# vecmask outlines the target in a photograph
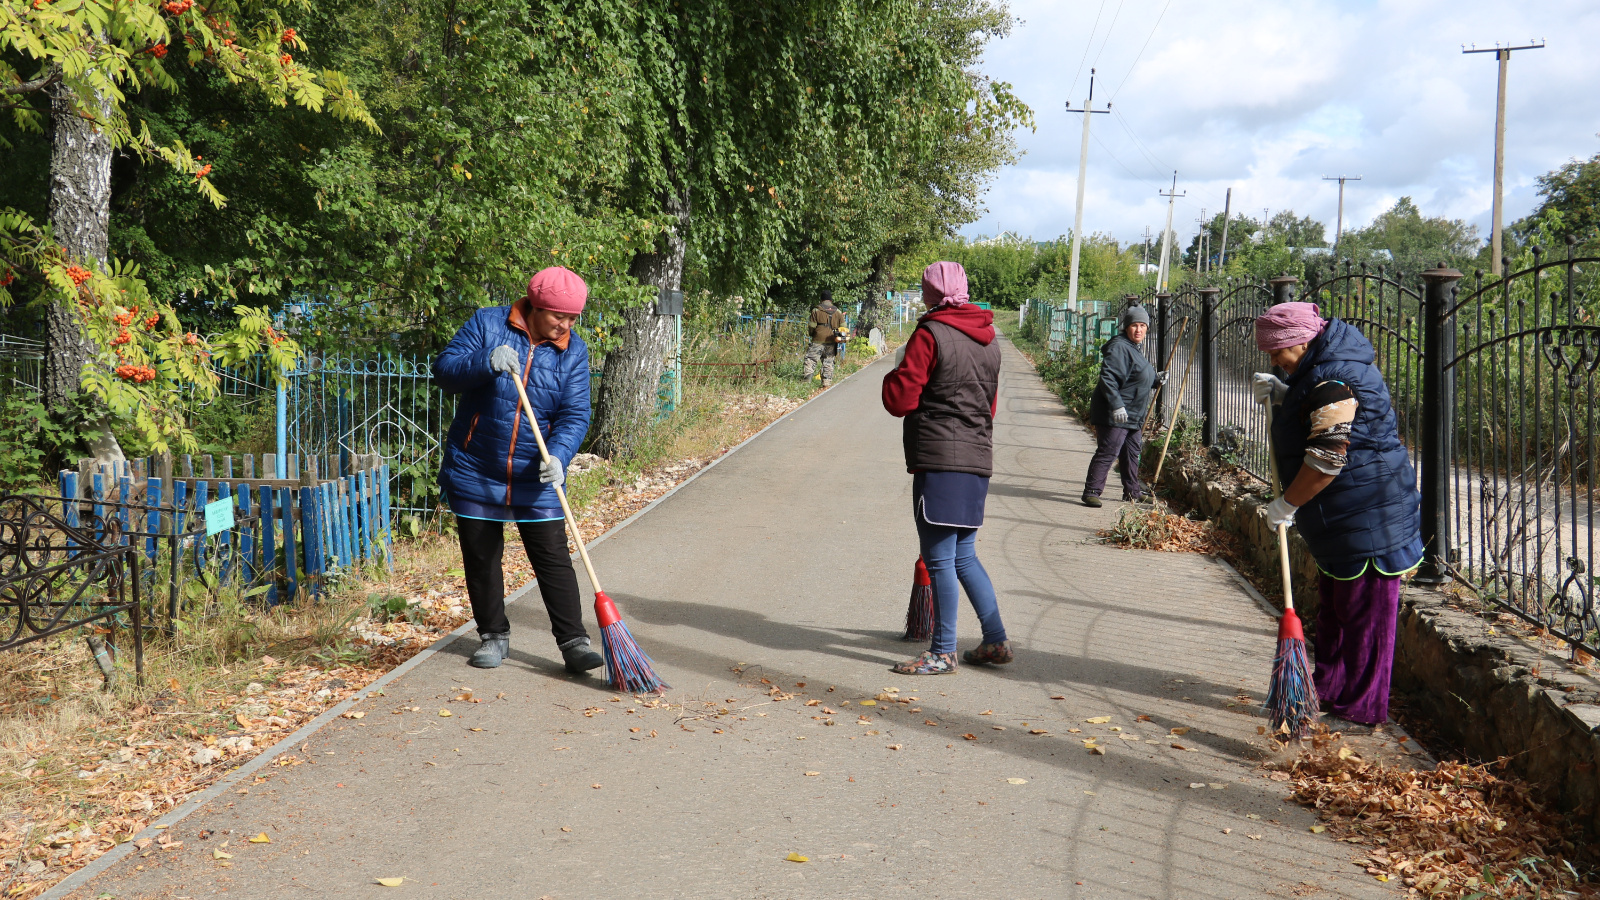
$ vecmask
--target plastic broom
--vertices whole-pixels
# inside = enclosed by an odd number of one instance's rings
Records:
[[[613,601],[604,593],[593,566],[562,485],[554,484],[555,490],[567,524],[595,593],[595,611],[601,633],[601,640],[609,684],[614,689],[630,693],[662,692],[670,686],[655,674],[651,660],[641,649],[623,622]],[[513,378],[523,410],[529,419],[542,459],[547,462],[551,459],[532,407],[520,378]]]
[[[930,575],[920,554],[914,568],[913,585],[906,617],[905,632],[901,640],[910,641],[921,641],[931,638],[935,615],[933,594]]]
[[[1292,738],[1300,738],[1306,735],[1318,718],[1320,709],[1301,621],[1294,610],[1287,523],[1280,523],[1277,527],[1281,577],[1285,609],[1279,623],[1278,643],[1265,705],[1273,733],[1285,733]],[[1272,427],[1272,408],[1267,404],[1269,452],[1269,461],[1274,489],[1281,497],[1282,491],[1275,457],[1270,446]]]

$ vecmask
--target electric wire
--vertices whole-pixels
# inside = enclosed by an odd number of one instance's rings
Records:
[[[1093,46],[1093,41],[1098,29],[1098,23],[1102,16],[1106,0],[1101,0],[1100,6],[1086,43],[1083,55],[1071,86],[1068,91],[1069,103],[1071,97],[1075,96],[1076,86],[1081,76],[1082,69],[1088,60],[1089,53]]]
[[[1147,161],[1149,161],[1158,173],[1164,173],[1174,168],[1153,155],[1133,131],[1122,115],[1119,108],[1113,107],[1112,114],[1119,124],[1133,141],[1136,146]]]
[[[1141,48],[1133,63],[1112,95],[1110,100],[1114,102],[1117,95],[1128,80],[1144,53],[1166,13],[1170,8],[1172,0],[1167,1],[1152,27],[1151,31]]]
[[[1120,12],[1127,0],[1119,0],[1119,4],[1114,14],[1113,19],[1103,40],[1101,47],[1094,60],[1094,66],[1098,66],[1101,57],[1102,57],[1116,24],[1120,17]]]

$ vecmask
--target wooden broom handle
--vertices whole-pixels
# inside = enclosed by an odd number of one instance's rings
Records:
[[[1287,523],[1282,523],[1277,526],[1280,562],[1280,571],[1286,611],[1294,610],[1292,587],[1291,564],[1288,544]],[[1282,496],[1282,488],[1275,456],[1272,445],[1273,408],[1269,398],[1266,408],[1268,429],[1267,436],[1267,447],[1269,458],[1269,466],[1274,492],[1277,496]]]
[[[553,484],[565,518],[592,586],[597,594],[603,592],[567,498],[562,484]],[[513,376],[513,381],[517,389],[522,407],[530,421],[530,425],[543,460],[549,462],[551,458],[541,432],[530,401],[520,378]]]
[[[1190,372],[1200,336],[1200,332],[1197,328],[1194,334],[1184,372],[1178,391],[1177,400],[1174,406],[1174,411],[1165,433],[1162,450],[1158,458],[1158,465],[1152,480],[1152,497],[1155,486],[1160,486],[1160,474],[1164,465],[1164,459],[1168,449],[1177,418],[1179,414]],[[1172,352],[1177,350],[1176,342]]]
[[[1187,316],[1180,320],[1178,333],[1162,371],[1169,371],[1177,350],[1187,329],[1188,319]],[[1158,384],[1152,396],[1149,409],[1143,424],[1143,430],[1147,431],[1155,418],[1157,403],[1164,385]]]

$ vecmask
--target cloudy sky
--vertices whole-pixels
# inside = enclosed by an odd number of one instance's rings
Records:
[[[1085,211],[1085,231],[1108,232],[1124,242],[1140,241],[1146,227],[1158,235],[1166,214],[1163,191],[1177,169],[1179,193],[1173,228],[1186,245],[1200,215],[1221,210],[1226,188],[1233,187],[1233,209],[1254,217],[1288,208],[1327,221],[1331,236],[1339,191],[1323,175],[1362,175],[1346,187],[1345,227],[1364,225],[1403,195],[1413,196],[1425,214],[1467,219],[1487,238],[1491,204],[1496,75],[1494,54],[1462,55],[1462,45],[1548,41],[1548,48],[1512,54],[1507,102],[1506,223],[1537,204],[1535,178],[1566,160],[1600,152],[1600,3],[1587,0],[1012,0],[1013,34],[991,45],[983,68],[993,78],[1009,82],[1037,116],[1037,130],[1016,135],[1024,157],[995,178],[987,198],[988,215],[962,230],[969,238],[1009,230],[1044,240],[1072,228],[1082,117],[1062,109],[1067,98],[1080,109],[1095,67],[1095,107],[1112,101],[1112,114],[1094,116]]]

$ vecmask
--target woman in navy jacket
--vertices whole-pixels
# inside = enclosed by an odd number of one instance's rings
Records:
[[[563,267],[550,267],[531,278],[526,296],[511,306],[481,309],[460,329],[432,366],[439,387],[460,397],[447,440],[439,482],[457,519],[467,588],[482,644],[469,663],[480,668],[498,667],[509,651],[510,624],[505,611],[502,560],[505,522],[516,523],[552,624],[552,630],[569,672],[580,673],[603,665],[603,657],[593,650],[583,623],[577,580],[570,560],[562,511],[553,486],[564,482],[565,471],[587,433],[591,415],[587,346],[571,329],[586,301],[587,287],[579,276]],[[523,381],[552,459],[543,464],[512,378]]]
[[[1387,716],[1401,577],[1416,568],[1423,556],[1417,476],[1401,441],[1388,387],[1375,364],[1375,349],[1358,328],[1338,319],[1322,320],[1314,303],[1292,302],[1273,306],[1255,320],[1258,346],[1286,376],[1284,380],[1266,372],[1255,374],[1255,399],[1276,406],[1271,438],[1284,491],[1268,507],[1268,524],[1295,523],[1320,568],[1319,603],[1316,616],[1314,681],[1325,712],[1344,721],[1331,723],[1336,731],[1384,723]]]

